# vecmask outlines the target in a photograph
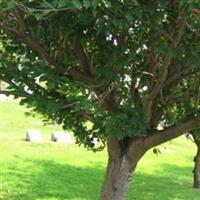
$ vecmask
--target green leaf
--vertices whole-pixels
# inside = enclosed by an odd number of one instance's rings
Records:
[[[66,6],[67,4],[66,0],[61,0],[58,2],[58,6],[56,7],[61,8],[62,8]]]
[[[82,4],[79,0],[75,0],[71,3],[76,7],[74,8],[80,9],[84,6]]]
[[[97,8],[98,4],[98,0],[93,0],[92,2],[92,6],[95,10]]]
[[[104,3],[106,7],[111,7],[112,4],[111,3],[109,0],[103,0],[103,4]]]
[[[14,2],[10,1],[8,1],[6,5],[7,10],[9,10],[15,8],[16,4]]]
[[[42,19],[42,14],[38,13],[34,13],[35,18],[39,21],[40,20]]]
[[[91,5],[91,1],[89,0],[83,0],[83,5],[86,9],[90,7]]]

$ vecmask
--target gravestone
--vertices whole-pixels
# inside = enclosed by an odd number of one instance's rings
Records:
[[[33,142],[41,142],[42,140],[42,138],[40,132],[37,130],[33,130],[29,129],[31,130],[27,130],[26,137],[26,141]]]
[[[97,138],[93,138],[92,144],[93,143],[95,147],[98,147],[100,143],[99,142]]]
[[[0,102],[3,102],[8,100],[8,97],[6,95],[2,94],[0,94]]]
[[[51,136],[51,140],[55,142],[62,143],[72,144],[73,142],[71,137],[68,133],[64,133],[59,131],[53,131]]]

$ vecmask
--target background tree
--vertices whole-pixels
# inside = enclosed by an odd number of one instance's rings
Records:
[[[196,133],[191,132],[190,134],[191,134],[193,139],[192,139],[194,143],[195,143],[197,148],[197,152],[194,158],[194,167],[193,171],[194,179],[193,187],[196,188],[200,188],[200,140],[199,135],[194,134]]]
[[[0,39],[1,43],[0,52],[1,61],[0,66],[0,78],[10,84],[10,93],[16,97],[21,97],[21,103],[30,106],[34,111],[42,113],[47,120],[54,120],[63,125],[63,129],[69,129],[73,131],[77,142],[90,149],[96,150],[101,150],[107,142],[108,158],[108,165],[105,179],[100,197],[101,200],[124,200],[126,195],[133,171],[141,157],[151,148],[177,137],[183,133],[198,128],[200,124],[200,74],[199,43],[200,39],[199,28],[199,4],[198,0],[188,1],[182,0],[178,1],[140,0],[58,0],[42,1],[36,0],[26,1],[2,0],[0,4]],[[95,149],[93,141],[94,137],[99,139],[101,145]],[[162,122],[163,129],[158,131],[158,125]]]

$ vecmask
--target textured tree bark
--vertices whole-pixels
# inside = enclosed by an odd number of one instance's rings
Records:
[[[135,170],[137,163],[141,157],[142,153],[140,152],[144,152],[143,149],[127,148],[135,145],[131,144],[132,145],[127,145],[125,149],[122,148],[117,140],[113,140],[108,142],[108,164],[105,179],[100,196],[100,200],[125,200],[134,170]]]
[[[108,160],[108,164],[105,179],[100,196],[100,200],[125,200],[133,173],[136,167],[138,162],[145,153],[146,152],[153,147],[161,144],[175,138],[179,136],[185,132],[191,131],[195,126],[200,125],[200,121],[194,120],[196,119],[191,119],[180,125],[176,126],[172,126],[162,131],[156,131],[155,133],[148,136],[144,138],[136,139],[126,138],[122,140],[118,140],[113,138],[108,138],[107,140]],[[199,174],[199,167],[197,171]]]
[[[194,174],[194,182],[193,187],[199,189],[200,189],[200,139],[198,138],[193,134],[193,137],[197,147],[197,153],[194,160],[195,164],[193,172]]]
[[[125,200],[128,189],[131,180],[133,169],[134,171],[134,167],[131,167],[132,163],[129,163],[129,162],[126,157],[127,156],[122,156],[112,160],[113,159],[109,159],[106,175],[105,180],[100,198],[100,200]]]

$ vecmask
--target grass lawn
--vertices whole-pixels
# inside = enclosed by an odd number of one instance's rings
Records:
[[[44,126],[40,119],[29,117],[25,117],[24,113],[26,109],[13,102],[0,102],[0,199],[3,200],[89,200],[97,200],[103,180],[107,160],[106,151],[98,153],[93,153],[75,145],[57,144],[50,141],[51,130],[58,130],[58,127],[48,126]],[[196,150],[194,144],[183,137],[181,137],[161,146],[162,154],[158,156],[149,151],[140,162],[134,176],[128,196],[128,200],[200,200],[200,191],[192,189],[192,178],[193,158]],[[43,143],[39,144],[29,143],[24,140],[26,130],[30,128],[40,130],[44,139]]]

